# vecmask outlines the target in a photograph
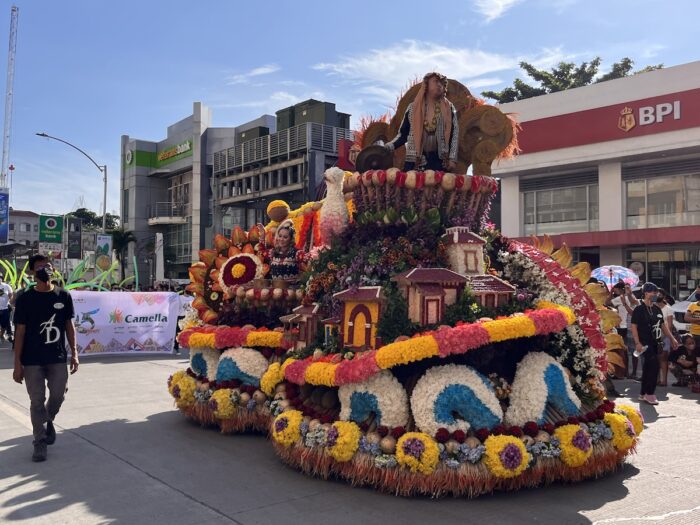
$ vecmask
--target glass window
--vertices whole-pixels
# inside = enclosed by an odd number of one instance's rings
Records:
[[[14,231],[15,227],[14,223],[10,223],[9,225],[9,229],[10,231]]]
[[[33,225],[33,230],[36,234],[39,230],[39,228],[38,224],[34,224],[36,225]]]
[[[700,225],[700,174],[691,174],[635,180],[626,182],[627,202],[627,227],[632,229],[687,225]]]
[[[122,206],[122,219],[121,217],[122,224],[126,224],[129,219],[129,189],[123,189]]]
[[[598,185],[593,185],[533,191],[523,193],[523,205],[524,215],[523,219],[525,235],[537,235],[547,233],[560,233],[586,231],[596,231],[598,227]]]

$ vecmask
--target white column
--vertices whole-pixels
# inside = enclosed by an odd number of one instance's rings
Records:
[[[505,177],[501,179],[501,227],[503,235],[507,237],[518,237],[522,236],[521,225],[520,227],[522,214],[520,209],[521,201],[519,187],[519,175],[515,175]]]
[[[623,230],[623,204],[622,200],[623,196],[622,187],[621,166],[621,162],[610,162],[608,163],[601,163],[598,168],[599,170],[599,183],[598,187],[599,195],[599,229],[603,231]],[[602,262],[602,249],[601,252],[601,264],[607,264]]]

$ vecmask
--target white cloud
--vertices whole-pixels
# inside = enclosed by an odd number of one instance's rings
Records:
[[[640,56],[641,58],[648,59],[655,58],[659,53],[667,48],[667,46],[660,44],[651,44],[642,49]]]
[[[244,102],[229,104],[223,104],[213,105],[213,107],[220,108],[258,108],[262,111],[273,113],[281,109],[311,98],[319,100],[323,100],[325,96],[323,92],[319,91],[304,92],[300,94],[296,94],[285,91],[276,91],[267,97],[259,99]]]
[[[493,77],[494,73],[519,69],[518,63],[523,60],[533,63],[539,67],[552,66],[566,57],[560,48],[545,49],[536,55],[527,56],[507,55],[488,52],[477,49],[449,47],[430,42],[411,40],[405,40],[380,49],[372,49],[363,54],[342,57],[336,62],[315,64],[313,68],[338,77],[344,82],[352,84],[355,92],[366,95],[368,100],[378,102],[390,107],[411,79],[420,78],[427,72],[436,70],[464,83],[471,88],[498,84],[499,80]]]
[[[510,9],[523,0],[474,0],[473,2],[475,10],[486,17],[486,22],[490,22],[502,16]]]
[[[253,69],[247,72],[230,76],[227,79],[227,84],[231,85],[247,83],[251,78],[270,74],[279,71],[280,67],[275,64],[268,64]]]

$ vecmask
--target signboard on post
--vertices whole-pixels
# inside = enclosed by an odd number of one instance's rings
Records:
[[[75,308],[76,343],[79,355],[121,354],[126,353],[172,353],[174,344],[179,306],[179,295],[171,292],[139,293],[129,292],[112,292],[108,293],[73,290],[71,294]]]
[[[78,218],[68,217],[66,222],[67,224],[67,243],[66,258],[71,259],[82,259],[81,231],[82,229],[82,220]]]
[[[40,215],[39,224],[39,249],[42,254],[49,255],[57,259],[61,258],[63,234],[63,216]]]
[[[9,235],[9,190],[3,187],[0,191],[0,243],[7,243]]]

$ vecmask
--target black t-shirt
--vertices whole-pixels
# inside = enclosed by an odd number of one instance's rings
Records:
[[[642,345],[651,345],[660,342],[663,336],[662,325],[664,321],[662,311],[655,305],[649,307],[643,302],[635,308],[632,315],[631,323],[636,325],[639,337],[639,340]]]
[[[17,299],[14,317],[14,321],[16,325],[22,324],[26,326],[21,362],[25,366],[65,363],[67,359],[67,350],[65,342],[66,330],[66,323],[75,315],[71,296],[66,290],[56,287],[51,292],[40,292],[33,288],[22,293]]]

